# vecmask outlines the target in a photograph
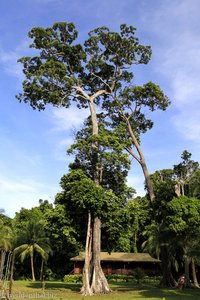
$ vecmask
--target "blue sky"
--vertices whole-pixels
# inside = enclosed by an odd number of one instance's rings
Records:
[[[12,217],[21,207],[30,208],[37,205],[39,199],[47,199],[53,202],[56,193],[60,191],[59,181],[63,174],[67,172],[68,164],[71,158],[66,155],[66,150],[73,140],[73,132],[82,124],[82,120],[88,115],[87,111],[81,112],[73,107],[67,110],[49,107],[43,112],[34,111],[26,104],[19,104],[15,97],[21,90],[21,84],[23,77],[20,64],[17,63],[17,59],[26,55],[31,55],[27,33],[33,27],[48,27],[57,21],[74,22],[79,32],[80,39],[85,40],[89,31],[99,26],[106,26],[113,30],[118,30],[120,24],[124,23],[137,27],[137,34],[141,43],[151,45],[153,52],[151,61],[148,65],[135,68],[136,83],[142,84],[150,80],[160,85],[166,94],[170,97],[172,104],[166,112],[156,112],[153,117],[155,123],[153,129],[142,137],[142,146],[151,173],[158,169],[169,168],[180,161],[181,152],[186,149],[192,153],[194,160],[200,161],[200,45],[200,0],[125,0],[121,1],[109,0],[1,0],[0,25],[0,208],[4,208],[7,215]],[[137,189],[138,194],[142,194],[144,180],[139,166],[133,162],[131,171],[128,178],[128,183]]]

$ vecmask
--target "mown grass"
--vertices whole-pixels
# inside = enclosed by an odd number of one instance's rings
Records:
[[[44,287],[41,282],[22,281],[14,281],[12,291],[12,300],[26,300],[30,299],[45,300],[49,299],[54,300],[85,300],[89,299],[102,300],[132,300],[136,299],[145,300],[200,300],[200,290],[196,289],[186,289],[182,291],[175,289],[163,289],[159,288],[154,285],[146,283],[136,284],[132,282],[119,282],[111,283],[110,286],[112,290],[111,294],[100,295],[96,295],[93,297],[85,297],[79,293],[81,284],[73,284],[62,282],[46,282]]]

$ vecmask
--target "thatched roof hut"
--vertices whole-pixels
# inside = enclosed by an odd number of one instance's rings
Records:
[[[102,261],[112,261],[131,262],[151,262],[158,263],[161,261],[150,256],[150,254],[146,253],[133,253],[115,252],[109,253],[105,252],[101,252],[100,255],[101,262]],[[84,261],[85,257],[85,253],[84,252],[80,252],[79,255],[70,259],[72,261]]]
[[[101,263],[104,273],[109,275],[114,274],[131,274],[134,272],[134,268],[139,267],[143,268],[148,273],[155,270],[161,261],[150,256],[150,254],[146,253],[133,253],[115,252],[109,253],[105,252],[101,252],[100,255]],[[82,271],[84,263],[85,256],[84,252],[80,252],[79,255],[70,259],[74,264],[74,273],[79,275]]]

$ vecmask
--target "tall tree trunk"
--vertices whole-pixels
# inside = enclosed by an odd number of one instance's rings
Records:
[[[184,270],[185,276],[187,280],[187,284],[190,278],[189,270],[189,266],[191,261],[191,258],[187,255],[185,253],[184,258]]]
[[[9,293],[9,297],[12,297],[12,292],[13,278],[14,266],[15,256],[15,252],[13,251],[11,260],[11,264],[10,277]]]
[[[175,188],[175,192],[178,198],[179,197],[181,196],[181,189],[180,184],[177,180],[176,182]]]
[[[169,252],[167,243],[160,246],[161,254],[161,262],[162,274],[162,278],[160,282],[160,286],[165,287],[174,287],[178,284],[177,283],[174,278],[171,272],[171,261]]]
[[[33,254],[30,256],[31,260],[31,267],[32,277],[32,281],[35,281],[35,277],[34,268],[33,258]]]
[[[137,244],[137,232],[135,232],[133,236],[133,251],[134,253],[138,253]]]
[[[152,181],[150,177],[150,175],[145,161],[144,156],[141,150],[141,149],[140,147],[140,152],[142,156],[141,157],[141,162],[140,162],[143,172],[145,179],[145,181],[148,192],[151,202],[153,202],[155,198],[155,197]]]
[[[100,293],[107,293],[110,291],[107,280],[102,270],[100,262],[101,240],[101,221],[98,216],[95,216],[93,222],[91,222],[92,242],[92,248],[91,252],[92,258],[90,261],[89,239],[91,243],[91,237],[87,234],[85,254],[85,259],[83,279],[83,286],[81,290],[82,294],[86,295],[90,295]],[[92,146],[94,155],[93,159],[94,171],[94,181],[96,185],[100,185],[100,175],[98,167],[98,143],[94,141]],[[92,125],[92,135],[98,135],[98,123],[97,116],[94,104],[92,97],[91,96],[89,103]],[[89,224],[88,229],[89,231]]]
[[[123,117],[127,124],[127,129],[129,133],[132,140],[132,142],[136,149],[138,154],[135,153],[131,147],[126,147],[126,151],[127,150],[129,154],[133,156],[133,158],[137,160],[141,166],[144,176],[147,190],[151,201],[152,203],[155,199],[155,196],[152,182],[145,159],[145,158],[139,143],[134,133],[128,118],[123,113]]]
[[[183,183],[185,182],[181,183],[181,195],[184,196],[185,196],[185,183]]]
[[[6,252],[6,250],[2,248],[1,250],[0,257],[0,283],[3,279],[3,273],[5,260]]]
[[[92,256],[93,272],[92,283],[91,287],[94,294],[99,293],[106,293],[110,292],[110,288],[109,288],[107,280],[104,274],[100,264],[100,254],[101,248],[100,250],[101,244],[101,222],[99,218],[95,216],[94,220],[93,235],[93,249]]]
[[[198,279],[197,281],[196,271],[194,258],[191,258],[191,262],[192,274],[194,286],[195,288],[199,288]]]
[[[44,259],[42,258],[40,272],[40,281],[42,281],[43,277],[44,263]]]
[[[92,237],[91,218],[91,214],[89,211],[88,216],[87,234],[86,238],[85,255],[85,261],[83,271],[83,284],[81,289],[81,293],[84,295],[92,295],[93,293],[91,287],[90,288],[91,276],[90,272],[91,266],[91,247]]]

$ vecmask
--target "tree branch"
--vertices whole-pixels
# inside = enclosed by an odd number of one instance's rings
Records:
[[[94,99],[104,94],[111,94],[105,90],[100,90],[98,91],[94,94],[91,96],[89,100],[92,101],[94,101]]]
[[[140,163],[140,159],[133,150],[132,148],[127,146],[126,148],[125,146],[125,150],[132,156]]]
[[[73,87],[76,91],[80,92],[81,95],[78,96],[80,96],[89,101],[90,101],[90,97],[91,98],[80,86],[73,86]]]
[[[112,90],[112,89],[108,83],[104,81],[101,77],[92,72],[91,73],[92,75],[100,79],[101,83],[102,81],[104,85],[105,84],[110,90],[111,92]]]

